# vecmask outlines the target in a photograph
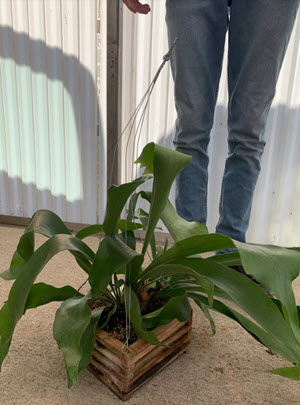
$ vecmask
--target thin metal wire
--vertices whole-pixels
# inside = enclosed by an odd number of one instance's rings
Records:
[[[179,39],[176,37],[167,54],[163,55],[163,61],[159,67],[154,77],[145,93],[134,112],[130,118],[128,122],[118,138],[117,142],[114,148],[113,158],[109,180],[109,186],[113,185],[112,184],[112,180],[113,170],[115,163],[117,148],[121,140],[127,129],[131,125],[127,143],[131,137],[133,130],[136,118],[143,104],[150,91],[150,96],[159,76],[164,66],[170,59],[172,53]],[[145,108],[147,108],[149,104],[149,100],[148,99]],[[136,138],[136,133],[135,136]],[[135,137],[134,140],[135,142]]]
[[[130,127],[129,133],[126,144],[125,152],[125,156],[128,156],[129,143],[134,132],[132,153],[131,178],[128,178],[127,165],[125,161],[125,181],[132,181],[134,174],[134,169],[133,164],[135,160],[134,156],[135,154],[135,144],[136,146],[136,154],[138,154],[139,145],[144,122],[147,110],[149,106],[151,96],[155,85],[164,66],[170,59],[172,53],[178,41],[176,37],[167,54],[163,56],[163,61],[159,67],[154,77],[144,95],[138,105],[119,137],[114,149],[110,176],[109,181],[109,186],[112,186],[112,178],[115,162],[117,149],[120,142],[128,127]],[[122,352],[125,353],[129,351],[130,331],[131,293],[128,298],[128,309],[125,301],[126,334],[126,339],[122,348]],[[127,221],[125,217],[125,241],[127,245]],[[136,127],[135,126],[138,114],[143,107],[141,114]],[[151,259],[149,252],[147,251],[150,259]],[[128,207],[125,206],[125,212]],[[135,219],[133,215],[133,223]],[[136,194],[135,190],[134,194]],[[129,285],[130,289],[131,285]]]
[[[112,179],[113,171],[115,163],[117,148],[123,136],[130,124],[132,122],[129,134],[129,138],[130,138],[133,130],[135,121],[138,113],[142,106],[152,84],[152,82],[149,87],[138,105],[136,109],[130,118],[128,122],[118,138],[118,140],[114,148],[113,158],[112,163],[110,176],[109,181],[109,188],[112,184]]]

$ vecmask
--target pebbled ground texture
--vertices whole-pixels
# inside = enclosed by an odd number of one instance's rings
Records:
[[[198,308],[194,308],[193,334],[190,353],[183,355],[147,383],[128,401],[128,405],[176,405],[180,404],[195,405],[300,405],[300,383],[287,380],[267,373],[268,369],[287,366],[288,362],[275,355],[271,355],[242,329],[232,321],[215,313],[213,315],[216,322],[217,334],[211,338],[208,323]],[[0,378],[0,405],[121,405],[121,401],[87,371],[81,373],[78,384],[71,389],[67,389],[64,360],[52,336],[52,325],[55,313],[60,303],[52,303],[34,310],[29,310],[17,325],[9,354],[4,362]],[[58,287],[69,284],[77,288],[85,281],[85,273],[79,269],[75,260],[69,252],[62,252],[49,262],[39,277],[37,281],[48,283]],[[0,271],[7,269],[20,237],[25,229],[18,227],[2,226],[0,228]],[[12,283],[0,279],[0,306],[7,298],[9,289]],[[97,250],[98,239],[90,236],[86,241],[92,249]],[[298,304],[300,303],[300,278],[294,283]],[[45,241],[45,237],[37,236],[37,246]]]

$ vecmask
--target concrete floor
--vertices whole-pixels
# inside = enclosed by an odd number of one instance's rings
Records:
[[[128,401],[128,405],[196,404],[207,405],[300,405],[300,383],[291,381],[268,374],[266,370],[289,364],[277,356],[268,354],[266,349],[249,336],[243,329],[227,318],[214,313],[217,329],[217,335],[211,338],[208,323],[196,307],[194,313],[193,335],[190,353],[183,355],[146,384]],[[60,303],[53,303],[35,310],[30,310],[19,323],[16,329],[9,354],[4,362],[0,379],[0,405],[112,405],[123,403],[87,371],[81,373],[78,384],[71,389],[67,388],[65,370],[63,358],[52,336],[52,327],[55,311]],[[43,271],[38,280],[58,287],[68,284],[78,288],[85,279],[85,274],[79,269],[75,260],[67,251],[53,258]],[[7,269],[12,255],[23,232],[23,228],[0,226],[0,271]],[[0,280],[0,305],[6,300],[11,282]],[[98,243],[96,238],[88,238],[87,242],[95,251]],[[296,281],[295,288],[299,303],[300,295],[300,280]],[[37,237],[38,245],[44,241],[44,237]]]

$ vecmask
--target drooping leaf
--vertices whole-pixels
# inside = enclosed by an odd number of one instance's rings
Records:
[[[150,178],[149,176],[143,176],[130,183],[126,183],[119,186],[111,186],[108,191],[107,196],[107,200],[106,213],[103,225],[103,229],[106,235],[112,235],[117,233],[117,225],[122,211],[128,199],[133,192],[142,184]]]
[[[64,301],[58,310],[57,309],[53,326],[53,335],[60,349],[63,352],[67,371],[68,387],[70,387],[77,382],[78,377],[80,370],[80,364],[82,360],[82,364],[86,362],[85,355],[81,344],[82,338],[85,340],[84,334],[90,323],[91,317],[91,311],[87,303],[89,295],[82,297],[75,297]],[[92,331],[88,330],[88,336],[90,337]]]
[[[142,224],[129,221],[121,219],[121,220],[118,221],[118,227],[121,232],[124,232],[133,231],[137,229],[142,229],[144,226]]]
[[[161,265],[157,267],[151,268],[148,267],[142,274],[139,281],[141,285],[145,280],[164,276],[174,276],[178,275],[180,276],[178,281],[185,277],[189,276],[193,276],[199,285],[201,286],[208,296],[209,306],[212,306],[213,300],[214,284],[208,278],[201,276],[198,272],[193,269],[187,267],[180,264],[168,264],[164,265]]]
[[[22,256],[21,256],[17,250],[13,253],[13,257],[11,261],[9,269],[5,270],[4,272],[0,273],[0,278],[4,279],[5,280],[15,280],[20,272],[21,272],[23,267],[26,262]]]
[[[143,316],[142,319],[142,325],[144,329],[153,329],[161,325],[165,325],[176,319],[181,322],[186,321],[190,315],[191,311],[191,307],[186,293],[183,294],[183,295],[172,298],[161,308],[158,310]]]
[[[14,280],[22,270],[23,265],[29,260],[34,251],[34,233],[31,229],[31,231],[25,232],[21,237],[16,250],[11,261],[9,269],[1,273],[0,272],[0,277],[6,280]]]
[[[237,266],[242,264],[241,261],[240,256],[238,251],[234,252],[233,252],[215,255],[207,258],[207,260],[211,261],[228,266]]]
[[[171,187],[177,174],[190,162],[191,158],[190,156],[150,143],[143,150],[141,156],[137,159],[136,163],[141,163],[141,165],[146,167],[145,173],[154,173],[154,178],[152,195],[149,216],[149,220],[144,243],[142,253],[146,252],[149,243],[153,234],[158,221],[166,205]]]
[[[80,345],[82,349],[82,357],[79,364],[78,371],[80,372],[87,367],[91,360],[91,355],[94,347],[95,339],[95,335],[100,316],[101,316],[105,307],[100,307],[93,311],[92,310],[90,321],[88,325],[81,338]]]
[[[127,265],[131,264],[131,272],[127,276],[127,283],[132,283],[139,271],[141,265],[144,259],[144,256],[131,249],[117,236],[106,236],[101,242],[97,251],[94,262],[91,269],[89,279],[93,296],[95,297],[104,293],[113,274],[115,272]]]
[[[77,238],[73,236],[60,234],[61,235],[54,235],[35,251],[24,265],[22,271],[18,275],[10,291],[9,296],[7,301],[0,310],[0,369],[2,363],[8,352],[14,330],[17,323],[24,313],[26,302],[32,286],[36,278],[50,259],[59,252],[66,250],[79,252],[88,259],[92,260],[91,254],[95,255],[88,246]]]
[[[204,293],[208,295],[204,288],[200,287],[193,279],[187,279],[182,277],[173,283],[168,283],[171,285],[167,285],[155,294],[155,299],[158,299],[166,297],[172,297],[175,291],[175,295],[182,295],[184,291],[188,292],[197,293]],[[214,297],[225,299],[228,301],[232,301],[231,297],[222,290],[215,286],[214,285],[213,293]],[[209,306],[212,307],[213,299]]]
[[[275,304],[272,301],[261,289],[258,285],[242,275],[227,267],[204,259],[180,259],[176,262],[194,270],[211,281],[218,287],[225,291],[238,305],[260,325],[267,331],[289,347],[289,350],[293,351],[296,361],[300,360],[300,348],[296,341],[294,336],[291,332],[290,328]]]
[[[27,232],[22,235],[18,244],[17,251],[24,260],[27,261],[29,260],[34,251],[34,234],[33,230],[27,230]]]
[[[196,301],[195,299],[195,302],[200,308],[208,321],[209,321],[212,333],[212,335],[213,337],[216,333],[216,328],[215,323],[209,311],[209,307],[205,304],[200,301]]]
[[[60,217],[53,212],[45,209],[37,210],[25,230],[25,233],[32,231],[43,235],[49,238],[56,234],[66,234],[71,235],[71,232],[60,218]]]
[[[195,273],[208,279],[232,298],[230,299],[238,304],[247,314],[271,335],[273,336],[285,346],[290,355],[289,360],[293,357],[295,361],[300,361],[300,350],[289,327],[277,306],[261,289],[257,284],[233,270],[225,266],[202,259],[177,259],[175,264],[167,264],[145,271],[141,279],[161,275],[180,274],[187,274],[193,276],[197,282],[201,285],[201,280],[198,280]]]
[[[90,236],[92,236],[102,232],[103,230],[103,225],[101,224],[94,224],[96,225],[91,225],[84,228],[77,232],[75,236],[80,239],[82,240],[87,237]]]
[[[166,205],[161,215],[161,219],[166,227],[170,233],[170,234],[176,243],[182,240],[190,237],[199,235],[208,234],[208,231],[206,226],[200,223],[195,221],[189,222],[180,217],[177,213],[170,201],[168,200]]]
[[[63,222],[56,214],[49,210],[42,209],[35,212],[30,222],[26,228],[20,240],[9,269],[2,274],[2,278],[9,279],[15,279],[22,270],[24,265],[29,259],[34,251],[34,232],[43,235],[48,238],[58,234],[72,235],[70,231]],[[79,251],[69,251],[76,259],[81,268],[88,273],[91,266],[90,260]],[[90,249],[91,256],[91,260],[93,260],[93,253]]]
[[[235,244],[239,251],[242,263],[246,273],[251,275],[265,287],[276,297],[281,301],[283,313],[298,342],[300,349],[300,338],[299,321],[295,297],[292,286],[292,282],[299,276],[300,264],[300,252],[276,246],[268,245],[263,245],[245,244],[235,241]]]
[[[250,334],[259,342],[264,345],[270,349],[274,352],[279,354],[284,357],[288,360],[292,362],[295,357],[294,355],[284,343],[279,341],[276,337],[269,333],[254,322],[250,319],[222,302],[215,299],[214,300],[212,309],[215,311],[232,319],[238,323]],[[197,305],[201,302],[207,305],[207,298],[199,294],[196,294],[192,292],[187,292],[188,296],[194,300]],[[172,293],[176,294],[176,291]]]
[[[176,243],[169,249],[165,252],[159,256],[147,267],[146,271],[156,267],[162,264],[168,263],[178,258],[190,256],[202,253],[210,252],[222,249],[227,249],[235,247],[232,240],[227,236],[219,234],[207,234],[203,235],[195,236],[180,241]]]
[[[298,364],[292,367],[288,367],[275,369],[273,370],[269,370],[270,373],[277,375],[293,380],[300,381],[300,361]]]
[[[130,316],[130,321],[136,333],[144,338],[145,340],[153,345],[164,346],[158,339],[156,335],[152,332],[148,331],[144,329],[142,323],[142,319],[139,302],[137,297],[130,287],[125,285],[124,290],[125,303],[127,310],[127,312]]]
[[[98,234],[102,234],[100,233],[103,232],[103,225],[99,224],[95,224],[97,225],[91,225],[80,230],[75,236],[80,239],[83,240],[84,238]],[[118,222],[118,229],[122,232],[123,232],[134,231],[132,230],[143,228],[143,225],[133,222],[120,219]]]
[[[31,289],[28,296],[25,307],[25,311],[31,309],[47,304],[54,301],[64,301],[75,296],[83,296],[76,290],[70,286],[66,286],[58,288],[44,283],[38,283],[32,285]]]

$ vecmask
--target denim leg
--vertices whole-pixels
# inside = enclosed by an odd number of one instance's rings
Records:
[[[169,44],[171,45],[177,36],[179,40],[170,60],[175,87],[175,103],[177,111],[176,131],[174,141],[176,150],[192,156],[191,162],[179,175],[176,180],[176,208],[179,215],[189,221],[198,221],[206,224],[207,210],[207,173],[208,161],[207,148],[213,123],[214,113],[223,58],[225,37],[228,25],[228,15],[227,0],[167,0],[166,7],[167,11],[166,18],[168,32]]]
[[[221,194],[220,209],[220,219],[216,231],[230,236],[238,241],[245,241],[245,235],[248,228],[253,196],[257,180],[261,167],[261,159],[265,145],[264,132],[269,111],[275,92],[277,80],[298,9],[299,0],[232,0],[229,27],[229,45],[228,78],[229,90],[228,123],[229,136],[228,140],[229,152],[226,162]]]

